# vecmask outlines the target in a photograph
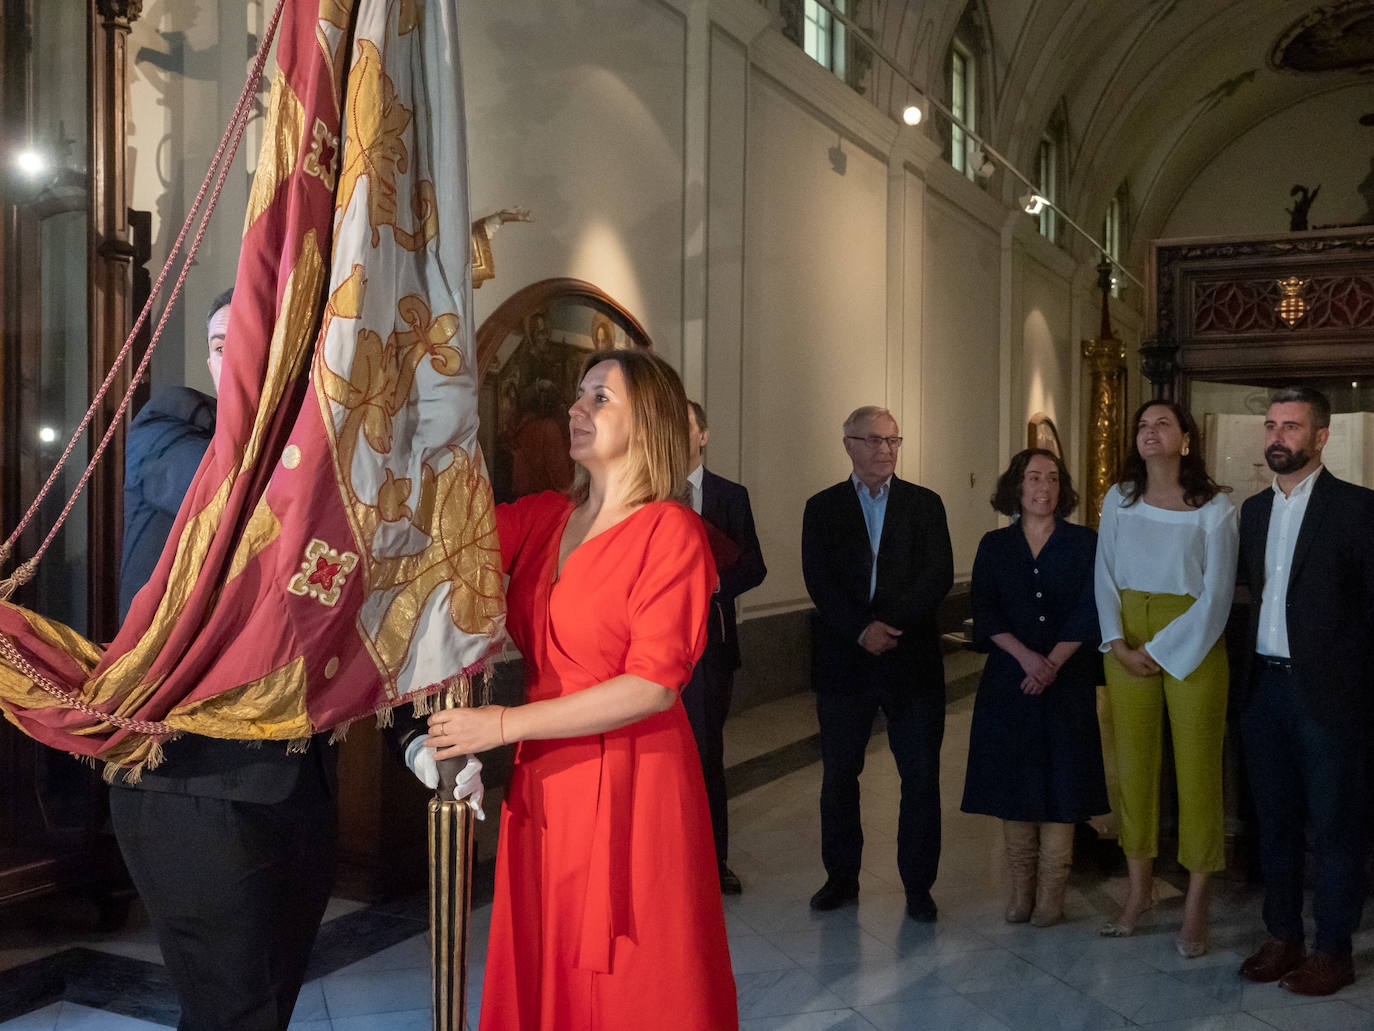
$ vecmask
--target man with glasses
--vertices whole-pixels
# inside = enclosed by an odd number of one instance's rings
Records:
[[[823,766],[820,806],[823,861],[828,880],[809,902],[814,910],[832,910],[857,899],[863,842],[859,805],[859,778],[874,720],[880,708],[886,716],[888,739],[902,782],[898,830],[898,866],[906,894],[908,916],[920,922],[934,921],[937,909],[929,891],[936,877],[940,848],[939,754],[943,736],[945,705],[944,679],[936,612],[953,581],[952,551],[943,504],[936,493],[895,476],[901,438],[895,417],[885,408],[866,406],[856,409],[844,423],[843,443],[853,467],[850,477],[808,499],[802,527],[803,574],[814,605],[812,681],[816,693]]]

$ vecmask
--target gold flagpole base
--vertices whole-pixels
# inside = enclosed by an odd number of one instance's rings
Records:
[[[461,1031],[465,1028],[467,943],[466,921],[470,900],[469,870],[474,838],[474,816],[466,804],[432,798],[428,805],[430,872],[430,932],[432,951],[432,1024],[434,1031]]]

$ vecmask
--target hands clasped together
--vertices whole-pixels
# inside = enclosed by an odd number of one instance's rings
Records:
[[[879,620],[873,620],[860,634],[859,643],[866,651],[875,656],[883,654],[896,646],[903,631]]]
[[[1160,672],[1160,667],[1143,648],[1132,649],[1128,647],[1122,639],[1118,638],[1110,642],[1111,655],[1131,674],[1138,677],[1151,676]]]

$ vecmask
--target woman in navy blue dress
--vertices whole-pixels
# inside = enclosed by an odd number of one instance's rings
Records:
[[[1012,888],[1005,919],[1048,927],[1061,919],[1064,890],[1071,864],[1074,823],[1109,811],[1096,712],[1096,686],[1101,680],[1098,621],[1094,597],[1095,532],[1063,519],[1078,503],[1066,467],[1052,452],[1032,448],[1018,453],[1000,478],[991,504],[999,513],[1021,517],[1008,527],[987,533],[980,542],[971,582],[975,648],[989,653],[976,697],[962,810],[1002,819]]]

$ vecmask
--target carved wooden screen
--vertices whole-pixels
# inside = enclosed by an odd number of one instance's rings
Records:
[[[1176,386],[1186,401],[1190,382],[1199,379],[1266,385],[1338,377],[1367,377],[1374,373],[1374,227],[1289,234],[1261,239],[1164,242],[1155,245],[1154,275],[1156,331],[1154,340],[1142,348],[1146,375],[1159,386]]]

